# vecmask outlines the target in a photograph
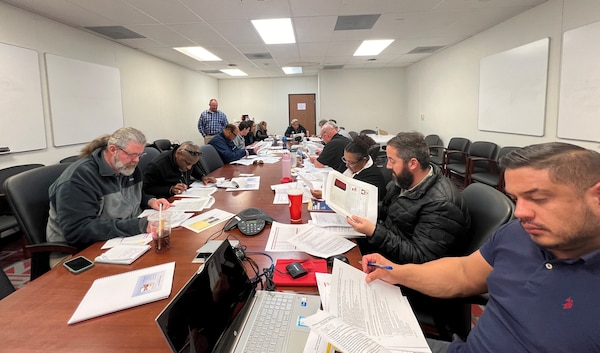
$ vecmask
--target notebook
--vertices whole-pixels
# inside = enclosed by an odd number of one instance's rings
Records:
[[[251,352],[302,353],[310,330],[302,321],[306,317],[316,313],[320,306],[320,297],[311,295],[264,291],[255,289],[242,264],[231,247],[226,239],[206,261],[199,272],[195,274],[157,317],[156,322],[170,346],[173,352]],[[265,318],[265,311],[277,315],[277,318]],[[261,319],[266,319],[266,326],[262,326]]]

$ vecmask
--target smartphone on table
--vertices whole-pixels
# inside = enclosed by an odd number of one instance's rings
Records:
[[[90,261],[90,260],[83,256],[79,256],[64,262],[63,264],[65,268],[74,273],[80,273],[94,266],[94,262]]]

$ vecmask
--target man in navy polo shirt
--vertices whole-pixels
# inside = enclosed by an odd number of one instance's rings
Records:
[[[501,160],[501,166],[505,169],[506,191],[516,201],[515,220],[500,228],[481,249],[466,257],[449,257],[419,265],[395,265],[378,254],[365,255],[362,262],[368,283],[378,278],[391,283],[404,285],[431,296],[448,298],[473,295],[488,292],[490,299],[481,318],[464,343],[458,339],[445,348],[431,346],[434,352],[478,352],[600,352],[600,171],[600,154],[574,145],[553,142],[529,146],[512,152]],[[369,262],[393,266],[393,270],[385,270],[367,266]]]

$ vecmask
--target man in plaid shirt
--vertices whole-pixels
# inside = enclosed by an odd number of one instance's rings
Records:
[[[209,108],[201,113],[198,123],[198,129],[204,138],[204,143],[207,144],[214,135],[218,134],[223,131],[223,130],[228,123],[227,116],[222,111],[218,110],[218,101],[214,98],[209,101]]]

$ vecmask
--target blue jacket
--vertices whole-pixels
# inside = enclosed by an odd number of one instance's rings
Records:
[[[223,132],[221,132],[213,137],[209,142],[216,150],[225,164],[229,164],[230,162],[238,160],[246,156],[246,150],[238,148],[234,143],[234,142],[227,139]],[[247,150],[252,154],[253,154],[253,150]]]

